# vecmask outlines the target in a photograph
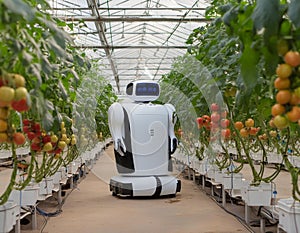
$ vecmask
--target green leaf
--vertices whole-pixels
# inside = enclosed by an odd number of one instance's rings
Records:
[[[64,100],[66,100],[68,97],[68,95],[66,90],[64,86],[61,81],[60,79],[58,82],[58,86],[60,90],[60,92]]]
[[[257,113],[265,119],[268,119],[269,118],[271,114],[272,100],[268,98],[264,98],[259,101],[259,105],[257,107]]]
[[[37,79],[38,81],[38,85],[41,85],[42,83],[41,72],[40,64],[31,64],[29,68],[29,72],[33,74]]]
[[[264,57],[264,65],[266,73],[266,74],[270,76],[274,74],[279,61],[279,57],[278,57],[276,52],[275,54],[272,50],[271,52],[267,47],[263,47],[262,50]]]
[[[251,90],[256,84],[258,76],[256,66],[259,60],[259,55],[256,51],[251,48],[250,44],[246,44],[240,60],[241,66],[241,75],[246,88],[250,89]]]
[[[50,112],[46,111],[46,112],[43,116],[42,120],[42,124],[43,128],[47,131],[50,131],[52,128],[52,124],[53,126],[54,119]]]
[[[237,18],[237,14],[236,9],[237,8],[233,7],[231,9],[226,12],[222,18],[223,22],[227,25],[230,26],[231,21],[235,20]]]
[[[296,28],[300,28],[300,13],[299,15],[300,9],[300,1],[298,0],[291,0],[291,1],[288,7],[288,13],[287,13],[289,17],[293,23],[296,27]]]
[[[256,6],[252,15],[252,18],[254,23],[254,27],[256,31],[261,31],[259,30],[264,29],[264,34],[268,37],[272,35],[276,35],[278,31],[278,26],[281,19],[280,10],[280,1],[278,0],[257,0],[256,2]]]
[[[24,17],[26,20],[31,21],[33,20],[35,16],[36,10],[25,2],[21,0],[3,0],[3,4],[8,8],[8,10],[16,14],[18,14]]]
[[[63,47],[60,46],[57,42],[57,40],[55,40],[52,38],[48,38],[47,40],[47,44],[49,47],[50,52],[51,50],[57,55],[55,56],[61,57],[65,57],[66,53],[66,52]]]

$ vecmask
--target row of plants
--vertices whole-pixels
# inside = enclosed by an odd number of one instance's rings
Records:
[[[31,182],[39,182],[44,178],[52,175],[62,166],[66,166],[83,152],[92,148],[101,140],[107,137],[109,133],[106,116],[107,108],[117,99],[111,86],[100,73],[97,63],[91,61],[84,52],[74,49],[72,38],[65,32],[66,28],[73,29],[74,23],[67,24],[51,17],[47,12],[49,6],[46,0],[0,0],[0,149],[11,153],[12,167],[12,173],[10,181],[5,191],[0,195],[0,205],[7,201],[12,190],[15,189],[22,190]],[[20,163],[17,153],[19,148],[29,148],[30,162]]]
[[[295,0],[290,1],[280,0],[233,1],[229,0],[213,1],[211,5],[206,11],[206,17],[212,22],[193,30],[186,43],[190,46],[186,55],[178,59],[173,65],[172,71],[161,79],[162,86],[166,89],[162,93],[162,100],[172,102],[179,110],[180,114],[177,128],[184,150],[189,154],[196,154],[199,159],[203,159],[208,151],[212,161],[221,169],[229,165],[233,158],[236,165],[236,172],[240,172],[245,165],[250,166],[253,176],[252,185],[259,185],[262,181],[271,183],[284,168],[291,174],[292,195],[295,200],[300,201],[299,177],[300,168],[290,162],[290,155],[300,157],[299,151],[300,115],[299,74],[300,54],[300,18],[298,13],[300,8],[300,2]],[[282,162],[275,166],[273,174],[265,175],[265,166],[269,153],[281,154]],[[254,165],[253,155],[258,153],[263,155],[258,167]],[[222,154],[212,151],[218,144],[222,149]],[[178,92],[185,97],[178,99]],[[172,92],[176,86],[177,93]]]

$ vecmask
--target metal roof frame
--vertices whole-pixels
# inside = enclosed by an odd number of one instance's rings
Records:
[[[169,72],[176,57],[181,56],[186,53],[189,46],[184,43],[194,28],[204,25],[209,21],[204,16],[205,9],[209,4],[209,0],[146,0],[142,1],[138,0],[72,0],[49,0],[50,12],[53,16],[69,23],[74,23],[74,30],[69,32],[74,38],[75,48],[86,50],[87,54],[93,58],[97,59],[102,70],[102,75],[105,75],[111,82],[116,91],[121,94],[124,89],[124,84],[130,80],[140,78],[145,78],[158,80],[163,75]],[[84,27],[76,27],[77,23],[85,21]]]

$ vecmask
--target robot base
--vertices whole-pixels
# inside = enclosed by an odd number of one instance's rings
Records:
[[[112,195],[114,196],[118,195],[122,196],[139,197],[157,197],[170,195],[175,196],[177,192],[180,192],[181,188],[181,181],[172,176],[165,175],[167,176],[151,176],[141,177],[119,176],[115,176],[110,179],[110,191],[112,191]]]

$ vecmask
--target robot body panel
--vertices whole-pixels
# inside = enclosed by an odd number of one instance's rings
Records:
[[[162,105],[149,103],[159,97],[159,85],[153,81],[139,81],[128,84],[127,93],[133,101],[125,101],[118,103],[114,103],[109,109],[109,127],[113,138],[117,168],[119,175],[111,178],[110,185],[110,190],[115,195],[142,196],[151,196],[176,195],[180,190],[181,182],[169,174],[172,170],[171,155],[175,151],[177,144],[177,140],[174,134],[174,116],[175,108],[169,104]]]
[[[132,175],[141,176],[152,175],[168,175],[168,162],[169,158],[168,153],[168,128],[166,127],[168,124],[168,113],[163,105],[145,104],[128,103],[123,105],[125,111],[127,112],[129,120],[130,128],[131,148],[134,161],[135,169],[134,173],[129,174]]]

